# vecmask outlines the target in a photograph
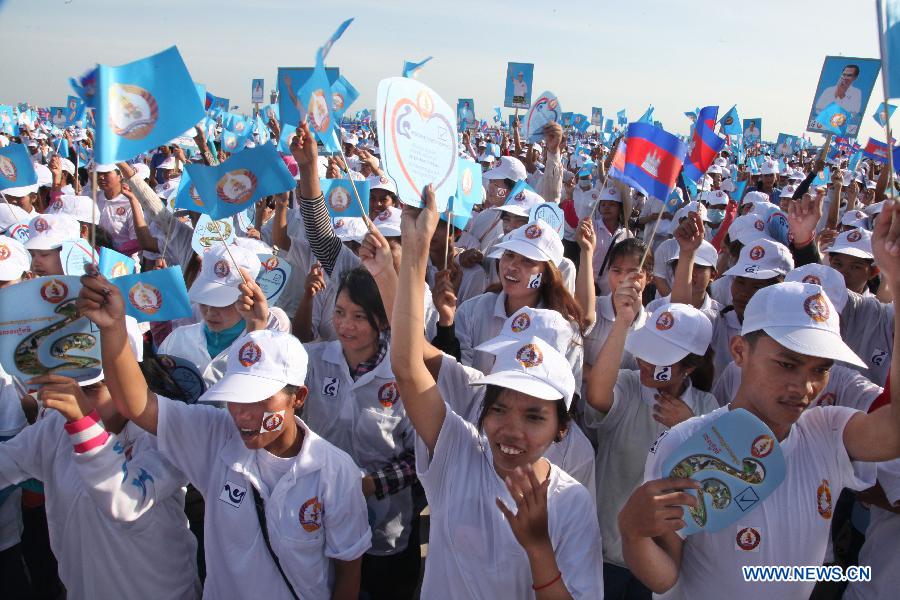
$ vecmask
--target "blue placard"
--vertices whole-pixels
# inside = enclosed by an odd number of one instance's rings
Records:
[[[171,384],[162,377],[147,377],[148,387],[155,393],[173,399],[182,401],[188,404],[195,404],[206,390],[206,384],[196,366],[190,361],[174,355],[157,355],[157,362],[170,378]]]
[[[284,289],[285,285],[289,278],[291,273],[291,265],[284,259],[271,254],[258,254],[262,266],[256,279],[256,283],[260,286],[269,304],[272,305],[277,301]]]
[[[743,120],[743,132],[742,137],[745,145],[750,145],[758,143],[761,141],[761,118],[748,118]]]
[[[684,536],[700,532],[712,533],[730,525],[754,509],[782,483],[786,474],[786,466],[782,450],[773,433],[760,419],[743,409],[734,409],[709,422],[674,450],[663,462],[662,471],[664,476],[693,479],[701,483],[700,491],[687,490],[699,499],[696,508],[685,508],[684,519],[687,526],[678,532]]]
[[[474,104],[474,100],[471,98],[460,98],[457,103],[457,122],[459,130],[471,129],[475,127],[477,122],[475,117]]]
[[[531,99],[534,65],[531,63],[523,63],[509,62],[507,68],[504,98],[504,106],[510,108],[529,108],[531,104]]]
[[[562,109],[558,100],[554,94],[550,92],[544,92],[534,101],[525,118],[525,130],[527,138],[529,142],[539,142],[543,137],[543,127],[550,122],[561,122],[562,116]]]
[[[264,79],[253,79],[251,85],[251,103],[260,103],[264,102]]]
[[[825,134],[830,132],[816,120],[822,111],[832,103],[836,103],[850,114],[847,120],[846,134],[854,138],[859,132],[859,127],[870,95],[880,69],[880,61],[875,59],[835,56],[825,56],[813,102],[809,113],[807,131]]]
[[[89,241],[84,239],[77,239],[79,240],[64,241],[61,247],[60,256],[63,272],[67,275],[73,275],[80,276],[85,274],[85,268],[87,264],[93,263],[97,264],[98,258],[96,251],[92,250]]]
[[[119,288],[123,296],[126,314],[135,318],[138,322],[155,321],[165,321],[190,317],[192,312],[182,272],[178,265],[166,268],[118,277],[110,281]]]

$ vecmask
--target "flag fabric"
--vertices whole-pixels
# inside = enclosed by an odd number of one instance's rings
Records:
[[[66,121],[66,125],[72,126],[84,119],[85,105],[83,101],[78,96],[67,96]]]
[[[364,215],[356,199],[357,193],[368,215],[369,203],[369,192],[370,186],[367,181],[354,181],[347,179],[320,179],[320,185],[327,209],[331,218],[360,217]]]
[[[887,163],[887,156],[888,148],[887,144],[876,140],[871,137],[862,151],[864,156],[875,161],[883,163]]]
[[[416,78],[420,69],[434,57],[429,56],[423,60],[417,63],[409,61],[404,61],[402,76],[409,78]]]
[[[604,129],[604,133],[613,133],[615,125],[615,124],[612,119],[606,119]]]
[[[693,111],[687,111],[683,114],[687,117],[693,122],[695,121],[697,117],[697,113]]]
[[[501,108],[499,107],[494,107],[494,109],[495,113],[493,117],[493,122],[498,123],[502,122],[502,115]]]
[[[873,119],[882,127],[886,126],[886,121],[890,119],[897,107],[894,105],[882,103],[873,115]]]
[[[353,85],[341,74],[331,87],[332,95],[332,106],[335,119],[340,120],[344,115],[346,111],[359,96],[359,93]]]
[[[460,159],[457,163],[457,192],[453,199],[449,210],[454,214],[454,222],[456,216],[471,217],[473,206],[481,202],[481,181],[482,171],[479,163],[466,159]],[[513,193],[507,196],[512,197]]]
[[[98,268],[101,274],[108,279],[116,278],[134,273],[135,267],[135,261],[131,258],[107,247],[101,247],[99,254]]]
[[[653,118],[654,108],[651,104],[639,119],[638,122],[653,124]]]
[[[825,166],[823,170],[819,172],[813,180],[812,185],[815,186],[826,185],[830,182],[831,174],[829,166]]]
[[[191,316],[192,310],[182,272],[178,265],[166,268],[148,271],[136,274],[120,276],[110,280],[121,292],[125,301],[125,312],[139,322],[156,321],[167,321]]]
[[[193,210],[209,215],[214,221],[231,216],[243,210],[263,197],[292,190],[296,183],[287,167],[272,144],[264,144],[238,152],[216,167],[197,164],[187,164],[184,169],[197,194],[189,193],[186,203],[179,197],[175,207]]]
[[[851,155],[848,165],[848,169],[852,172],[856,171],[863,154],[862,151],[857,151]]]
[[[335,125],[332,105],[333,99],[331,88],[323,66],[317,65],[311,75],[297,93],[297,97],[307,115],[301,114],[301,119],[307,118],[311,129],[328,152],[339,153],[340,149],[335,130]]]
[[[647,195],[659,199],[668,199],[683,164],[686,151],[686,145],[674,135],[645,123],[630,123],[626,140],[627,148],[625,157],[624,174],[636,187]]]
[[[70,78],[69,82],[71,86],[76,93],[84,102],[87,107],[96,108],[96,96],[98,81],[99,67],[94,67],[78,78]]]
[[[877,7],[882,67],[882,76],[887,77],[886,86],[888,98],[900,97],[900,0],[877,0]]]
[[[721,128],[721,132],[727,135],[736,135],[740,136],[743,132],[740,119],[735,104],[719,121]]]
[[[824,129],[840,136],[846,135],[852,114],[834,101],[821,111],[816,118],[816,122]]]
[[[344,32],[354,20],[353,17],[342,22],[334,33],[326,42],[326,43],[317,50],[316,59],[317,65],[323,65],[325,59],[334,43],[342,36]]]
[[[167,143],[192,127],[203,117],[203,107],[198,98],[195,86],[177,48],[174,46],[158,54],[118,67],[99,66],[97,100],[96,160],[101,163],[112,163],[133,158],[137,155]]]
[[[21,144],[10,144],[0,149],[0,190],[15,187],[22,187],[37,184],[37,176],[27,148]]]
[[[725,140],[714,133],[718,106],[708,106],[700,109],[694,128],[690,153],[684,164],[684,174],[686,178],[695,182],[701,179],[725,144]]]
[[[628,122],[625,109],[623,109],[617,112],[617,121],[619,125],[627,125]]]

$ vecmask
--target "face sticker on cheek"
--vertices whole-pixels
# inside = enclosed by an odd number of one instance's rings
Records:
[[[283,430],[285,410],[281,410],[274,412],[264,412],[263,416],[259,433],[267,433]]]
[[[537,273],[530,276],[528,284],[528,289],[539,289],[542,281],[542,273]]]
[[[671,380],[671,366],[657,366],[654,371],[654,380],[658,382],[667,382]]]

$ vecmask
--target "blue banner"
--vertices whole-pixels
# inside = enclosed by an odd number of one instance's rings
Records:
[[[138,322],[155,321],[166,321],[189,317],[193,314],[181,269],[178,265],[166,268],[118,277],[109,281],[119,288],[124,298],[126,314],[135,318]]]
[[[10,144],[0,150],[0,190],[13,187],[22,187],[37,184],[37,176],[27,148],[21,144]]]

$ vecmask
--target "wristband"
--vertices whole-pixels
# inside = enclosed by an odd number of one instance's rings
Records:
[[[537,586],[533,584],[532,587],[533,591],[539,591],[547,588],[554,584],[561,579],[561,570],[554,579],[543,585]]]

